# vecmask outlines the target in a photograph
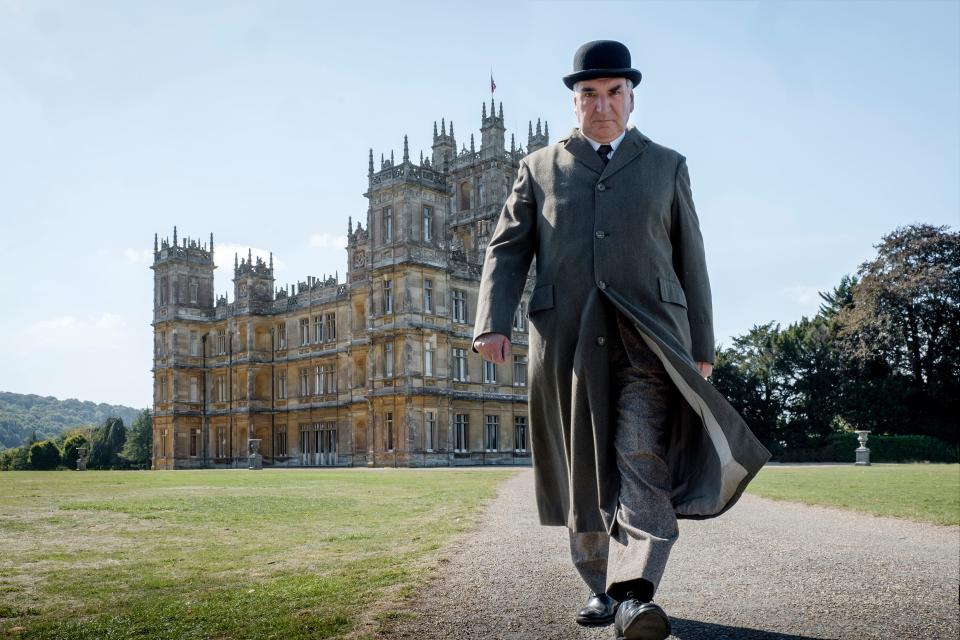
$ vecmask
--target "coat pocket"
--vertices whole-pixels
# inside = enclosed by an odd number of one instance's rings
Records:
[[[660,296],[662,301],[679,305],[687,309],[687,303],[684,291],[679,282],[663,277],[658,277]]]
[[[528,314],[532,314],[538,311],[549,309],[554,307],[554,285],[549,284],[536,287],[531,295],[528,307]]]

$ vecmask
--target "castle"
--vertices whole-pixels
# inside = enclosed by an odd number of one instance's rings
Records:
[[[525,311],[532,281],[529,275],[523,301],[514,318],[512,361],[499,365],[483,362],[470,345],[484,250],[523,156],[549,144],[548,127],[530,123],[526,150],[516,146],[514,136],[506,150],[503,107],[492,102],[482,107],[480,148],[476,151],[474,136],[458,151],[452,122],[434,123],[432,156],[411,162],[406,135],[401,162],[382,157],[376,171],[372,149],[369,155],[366,227],[348,220],[346,279],[310,277],[289,287],[275,286],[273,260],[234,257],[233,302],[214,294],[213,233],[208,244],[191,238],[154,239],[154,375],[153,469],[245,467],[254,442],[266,466],[439,466],[529,463],[527,403],[527,323]]]

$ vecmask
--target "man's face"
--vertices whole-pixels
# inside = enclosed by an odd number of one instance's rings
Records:
[[[627,122],[634,106],[634,96],[628,80],[624,78],[599,78],[577,82],[574,88],[574,102],[575,110],[582,133],[592,139],[601,143],[607,143],[615,139],[625,130]]]

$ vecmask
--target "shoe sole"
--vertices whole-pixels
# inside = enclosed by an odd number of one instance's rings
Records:
[[[669,621],[664,613],[658,608],[652,608],[637,615],[623,631],[621,635],[616,635],[616,640],[664,640],[669,637],[671,630]]]
[[[609,617],[600,619],[592,618],[582,618],[578,617],[574,619],[578,625],[586,627],[601,627],[608,626],[614,622],[615,618],[615,614],[611,614]]]

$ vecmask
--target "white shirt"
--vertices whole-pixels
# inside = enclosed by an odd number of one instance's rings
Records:
[[[608,143],[611,147],[611,151],[607,154],[607,160],[611,159],[617,148],[624,138],[626,133],[625,129],[617,138]],[[594,140],[582,133],[580,134],[589,142],[596,152],[602,144]]]

